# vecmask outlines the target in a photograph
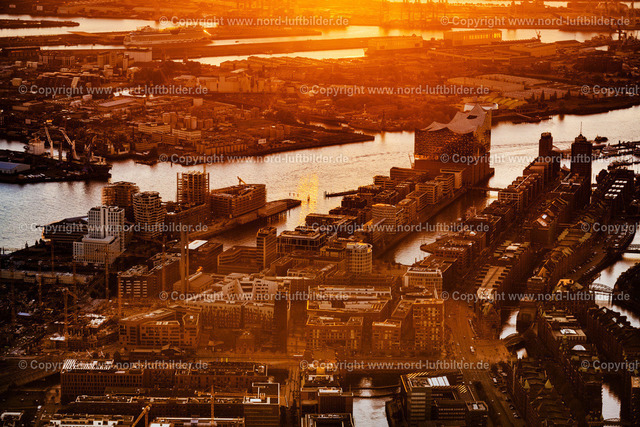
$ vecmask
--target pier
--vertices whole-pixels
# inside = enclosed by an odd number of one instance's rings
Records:
[[[357,194],[359,190],[346,190],[348,191],[336,192],[329,192],[325,191],[324,193],[324,197],[326,198],[339,197],[349,195]]]

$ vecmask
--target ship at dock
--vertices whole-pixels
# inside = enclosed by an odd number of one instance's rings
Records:
[[[147,47],[158,46],[176,46],[192,44],[206,44],[210,42],[211,36],[203,27],[178,27],[159,30],[146,26],[128,34],[123,41],[124,46],[143,46]]]
[[[406,53],[424,50],[424,41],[422,37],[414,35],[411,36],[389,37],[383,37],[369,40],[368,46],[365,50],[365,54],[369,56],[400,53]]]

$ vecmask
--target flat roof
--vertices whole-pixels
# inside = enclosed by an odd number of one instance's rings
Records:
[[[0,161],[0,170],[12,170],[16,169],[16,167],[20,166],[24,166],[31,167],[27,164],[22,163],[6,162]]]

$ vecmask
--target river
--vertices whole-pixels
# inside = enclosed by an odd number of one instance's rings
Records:
[[[409,167],[413,144],[413,132],[388,132],[375,135],[374,141],[276,154],[243,162],[208,165],[207,170],[211,175],[212,188],[236,184],[238,176],[247,182],[266,183],[269,200],[293,197],[302,199],[302,206],[291,211],[286,219],[275,224],[280,230],[293,228],[303,222],[306,215],[312,212],[325,213],[340,203],[339,198],[325,199],[324,192],[348,190],[371,183],[374,175],[387,174],[392,166]],[[506,187],[537,154],[537,144],[541,132],[551,131],[559,148],[566,148],[579,132],[581,125],[586,136],[593,139],[598,134],[610,137],[610,141],[637,139],[639,106],[628,109],[586,116],[557,116],[548,121],[535,124],[520,124],[502,123],[495,125],[492,131],[492,159],[496,172],[489,184],[494,187]],[[100,193],[104,182],[70,182],[19,185],[0,184],[0,247],[17,248],[40,237],[40,230],[31,227],[67,217],[81,215],[100,202]],[[164,200],[175,200],[177,171],[199,170],[203,167],[184,167],[166,162],[150,166],[136,164],[131,160],[115,162],[112,171],[112,181],[134,181],[141,189],[158,191]],[[388,258],[408,265],[423,256],[418,243],[435,239],[437,232],[428,231],[411,236],[389,253]],[[227,245],[248,243],[254,240],[255,227],[246,227],[223,239]],[[454,204],[437,218],[437,222],[453,222],[465,212],[465,200]],[[469,196],[475,206],[482,208],[491,197]],[[0,148],[22,150],[22,143],[0,141]],[[594,175],[607,163],[595,162]]]

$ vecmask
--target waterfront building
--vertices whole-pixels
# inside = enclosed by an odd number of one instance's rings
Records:
[[[329,242],[327,235],[318,229],[300,226],[293,230],[284,230],[277,238],[277,250],[278,256],[296,251],[310,251],[319,252],[322,247]]]
[[[223,244],[212,240],[196,240],[190,242],[187,248],[189,257],[189,274],[192,274],[200,270],[206,273],[216,273],[217,271],[219,257],[223,252]]]
[[[446,46],[450,46],[455,47],[460,46],[489,45],[496,42],[500,42],[502,39],[502,31],[495,29],[476,29],[467,31],[461,30],[449,30],[444,32],[443,38]]]
[[[575,138],[575,139],[571,146],[571,172],[580,175],[585,183],[587,190],[583,199],[579,201],[578,207],[581,208],[588,204],[591,194],[592,171],[593,153],[593,147],[592,142],[588,140],[581,134]]]
[[[447,124],[434,122],[425,129],[416,130],[414,152],[416,169],[426,171],[432,176],[440,175],[442,167],[450,169],[454,168],[461,171],[464,185],[475,185],[490,174],[489,157],[491,146],[491,108],[485,108],[480,105],[475,105],[469,111],[456,113],[455,117]]]
[[[388,319],[381,322],[373,322],[371,330],[371,348],[374,353],[381,354],[402,354],[405,350],[402,346],[402,321],[393,319]]]
[[[571,412],[564,402],[559,392],[555,389],[554,385],[542,366],[530,359],[521,359],[508,366],[507,379],[507,387],[516,407],[528,426],[535,426],[540,427],[548,425],[578,425],[572,417]]]
[[[177,203],[180,205],[187,205],[192,206],[205,204],[208,202],[209,194],[209,174],[207,173],[196,171],[191,171],[183,173],[177,173]]]
[[[541,190],[543,181],[541,176],[537,174],[529,174],[531,175],[521,176],[514,180],[507,188],[503,189],[498,192],[498,202],[510,203],[515,206],[516,212],[521,213],[529,206],[533,199]]]
[[[125,250],[125,212],[123,208],[108,206],[92,207],[88,213],[88,233],[83,238],[81,242],[73,242],[74,261],[98,264],[113,263],[118,256]]]
[[[571,348],[577,345],[586,345],[587,337],[576,318],[563,310],[544,310],[539,313],[537,325],[537,333],[544,345],[551,350],[552,354],[558,359],[561,352],[561,347],[565,345]]]
[[[203,230],[208,222],[211,213],[207,204],[195,205],[181,205],[171,201],[164,204],[164,208],[166,212],[164,221],[165,223],[166,237],[169,239],[176,239],[181,238],[181,230],[192,230],[199,231]]]
[[[380,222],[380,220],[384,232],[395,232],[397,227],[402,224],[402,208],[398,206],[390,204],[377,203],[372,206],[372,220],[374,224]]]
[[[86,215],[81,217],[66,218],[62,220],[45,225],[42,233],[43,239],[51,241],[56,249],[72,249],[74,242],[79,242],[88,231],[88,223]]]
[[[165,209],[162,204],[162,201],[158,192],[152,191],[145,191],[133,195],[133,203],[134,215],[137,231],[137,236],[145,240],[151,240],[158,239],[163,233],[163,229],[165,213]]]
[[[212,190],[210,194],[211,206],[212,214],[217,217],[234,218],[259,209],[266,205],[266,186],[263,184],[245,184],[241,185]]]
[[[444,423],[453,425],[474,426],[482,427],[487,425],[488,419],[488,408],[485,402],[478,400],[464,384],[462,371],[457,370],[449,371],[424,371],[401,375],[400,392],[400,404],[404,413],[404,417],[410,427]]]
[[[428,204],[437,204],[444,196],[444,183],[439,180],[432,180],[427,182],[416,184],[416,191],[420,192],[424,192],[426,198],[425,202]]]
[[[133,195],[139,192],[139,188],[136,184],[131,182],[120,181],[118,182],[110,183],[102,188],[102,205],[107,206],[116,206],[125,209],[126,218],[133,220]]]

